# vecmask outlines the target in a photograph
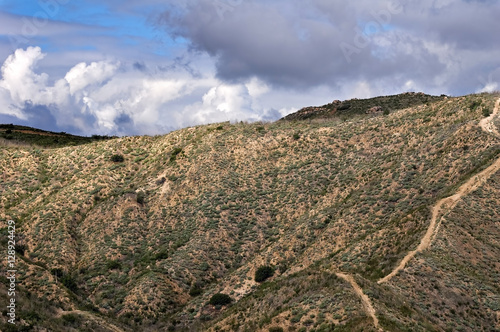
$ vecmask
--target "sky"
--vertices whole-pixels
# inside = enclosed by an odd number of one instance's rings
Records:
[[[228,121],[274,121],[305,106],[322,105],[338,99],[366,98],[412,91],[438,95],[445,94],[454,96],[500,90],[500,0],[361,0],[355,1],[333,0],[121,0],[0,0],[0,123],[11,123],[83,135],[155,135],[190,126]]]

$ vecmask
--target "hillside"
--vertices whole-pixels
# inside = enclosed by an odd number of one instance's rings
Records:
[[[326,119],[334,117],[339,117],[343,119],[347,119],[355,115],[369,114],[374,115],[385,114],[402,109],[424,105],[428,105],[433,102],[439,101],[448,98],[444,95],[440,96],[433,96],[422,93],[409,92],[398,95],[383,96],[367,99],[353,99],[344,101],[336,100],[331,103],[320,106],[305,107],[294,113],[285,116],[282,120],[301,120]]]
[[[10,124],[0,124],[0,147],[42,147],[47,148],[52,147],[57,148],[67,146],[74,146],[98,141],[112,138],[108,136],[92,135],[91,137],[86,137],[73,135],[63,132],[52,132],[26,126],[22,126]]]
[[[74,331],[302,331],[500,331],[500,230],[499,226],[500,148],[498,105],[499,94],[483,94],[452,98],[410,94],[348,102],[351,112],[338,111],[303,117],[300,112],[273,123],[223,123],[182,129],[163,136],[126,137],[50,149],[28,146],[0,146],[0,214],[3,234],[7,234],[6,220],[15,220],[17,237],[18,317],[23,319],[14,330],[2,314],[1,331],[29,330]],[[272,276],[263,282],[255,282],[256,270],[264,265],[272,268]],[[215,293],[229,294],[232,303],[212,305],[208,302]],[[2,277],[0,301],[6,304],[8,280]],[[366,113],[373,106],[381,106],[382,110]]]

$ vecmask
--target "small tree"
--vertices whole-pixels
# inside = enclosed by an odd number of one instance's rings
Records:
[[[263,282],[274,275],[274,269],[270,266],[261,266],[256,270],[255,275],[255,281],[260,283]]]
[[[212,305],[221,305],[221,306],[229,304],[233,301],[232,300],[230,296],[226,294],[221,293],[217,293],[212,296],[209,302]]]

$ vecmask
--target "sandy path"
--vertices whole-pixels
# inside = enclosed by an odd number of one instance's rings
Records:
[[[376,313],[371,302],[369,298],[363,291],[360,286],[359,286],[351,275],[349,275],[342,273],[339,272],[335,275],[340,278],[341,278],[350,283],[358,297],[360,297],[362,301],[363,307],[364,308],[366,313],[373,319],[374,325],[377,328],[379,328],[379,323],[377,318],[375,314]]]
[[[418,253],[429,248],[430,245],[439,225],[438,218],[441,214],[454,208],[460,199],[464,196],[476,190],[482,185],[494,174],[500,170],[500,157],[490,166],[478,174],[471,178],[458,189],[457,193],[453,195],[440,200],[436,204],[432,209],[432,218],[428,229],[421,241],[417,249],[409,252],[392,272],[378,281],[379,284],[389,281],[400,271],[404,269],[407,263]],[[500,138],[500,134],[495,126],[493,122],[494,118],[498,114],[500,105],[500,98],[496,103],[493,113],[488,117],[480,121],[480,126],[485,132],[494,134]]]
[[[478,174],[472,177],[458,189],[455,194],[440,200],[432,207],[432,218],[428,229],[417,248],[407,254],[396,268],[388,275],[378,281],[379,284],[387,282],[393,278],[400,271],[405,268],[406,264],[418,253],[428,248],[431,244],[436,234],[439,227],[438,217],[446,211],[453,209],[462,197],[474,191],[484,184],[491,176],[500,170],[500,157],[490,166]],[[356,293],[361,300],[365,311],[373,320],[375,327],[383,331],[379,326],[379,322],[376,316],[376,312],[372,304],[370,299],[363,291],[351,275],[339,272],[335,275],[350,283]],[[485,132],[493,134],[500,138],[500,133],[492,122],[499,112],[500,104],[500,99],[497,99],[493,113],[488,117],[481,120],[479,124]]]
[[[495,107],[492,114],[488,117],[481,120],[479,124],[484,131],[488,133],[492,133],[498,137],[500,137],[500,133],[494,124],[493,120],[496,117],[499,112],[500,98],[496,103]]]

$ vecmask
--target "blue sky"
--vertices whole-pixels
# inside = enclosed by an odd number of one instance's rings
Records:
[[[0,122],[17,123],[82,134],[159,134],[186,126],[223,121],[273,121],[304,106],[324,104],[336,99],[362,98],[412,91],[440,94],[458,95],[499,89],[500,73],[500,4],[496,1],[430,0],[359,0],[355,2],[312,0],[277,0],[272,2],[261,0],[132,0],[128,1],[106,0],[97,1],[67,0],[1,0],[0,5]]]
[[[45,19],[55,22],[64,22],[79,27],[79,31],[74,33],[85,38],[87,45],[76,45],[68,44],[68,50],[96,50],[98,46],[94,44],[94,38],[110,37],[118,45],[139,47],[147,43],[155,45],[154,53],[168,55],[170,49],[175,48],[177,43],[183,43],[182,39],[175,42],[151,22],[155,13],[165,11],[168,7],[164,5],[135,6],[125,11],[111,6],[114,4],[101,1],[64,0],[59,2],[68,4],[61,5],[57,0],[33,1],[24,1],[4,0],[1,5],[3,12],[27,19],[35,26],[46,26]],[[43,47],[44,51],[49,51],[65,52],[64,47],[55,40],[48,38],[42,34],[38,34],[29,40],[33,43]]]

